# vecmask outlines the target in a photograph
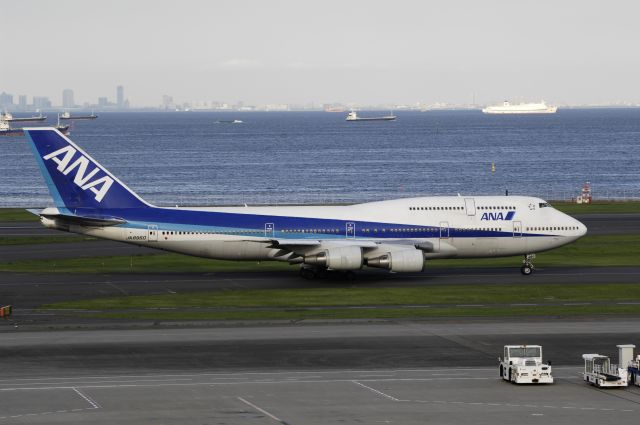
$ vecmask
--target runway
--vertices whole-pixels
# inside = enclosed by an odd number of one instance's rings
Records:
[[[390,274],[383,271],[360,272],[356,281],[345,281],[338,275],[329,279],[309,281],[299,278],[296,267],[292,267],[291,271],[275,272],[229,272],[207,273],[145,274],[44,274],[1,273],[0,292],[4,303],[19,306],[14,313],[19,316],[21,309],[35,308],[43,304],[82,298],[93,298],[107,296],[138,295],[241,289],[280,289],[342,287],[346,286],[367,287],[449,285],[464,284],[486,285],[491,284],[514,284],[518,285],[564,283],[586,284],[591,283],[634,283],[640,281],[640,267],[549,268],[539,269],[530,276],[522,276],[517,267],[501,268],[428,268],[421,274]]]
[[[579,374],[580,353],[589,352],[615,353],[615,344],[637,341],[640,333],[634,320],[589,321],[525,322],[507,323],[493,322],[461,323],[454,320],[431,323],[394,323],[223,327],[200,329],[153,329],[94,331],[19,332],[2,334],[0,373],[0,423],[83,423],[108,424],[118,422],[144,424],[173,423],[260,424],[394,423],[403,424],[486,424],[514,418],[526,424],[542,421],[561,424],[609,422],[613,414],[617,424],[636,423],[640,407],[640,388],[603,392],[582,383]],[[543,343],[546,358],[554,361],[555,385],[517,387],[497,379],[497,359],[504,343]]]

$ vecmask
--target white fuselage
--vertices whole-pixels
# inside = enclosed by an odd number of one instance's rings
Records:
[[[193,208],[157,208],[175,217],[195,211],[205,216],[227,217],[234,222],[251,217],[255,223],[251,226],[207,222],[191,223],[177,219],[168,220],[150,215],[144,219],[133,219],[125,217],[127,224],[104,227],[68,226],[65,230],[139,245],[208,258],[239,260],[290,260],[293,255],[284,255],[282,249],[269,242],[275,240],[293,247],[296,254],[308,256],[332,247],[359,245],[363,247],[365,259],[404,248],[422,249],[425,258],[449,258],[494,257],[536,253],[565,245],[585,235],[586,227],[580,222],[548,205],[543,199],[515,196],[471,196],[410,198],[343,206],[289,206]],[[43,220],[46,226],[59,228],[54,222]]]

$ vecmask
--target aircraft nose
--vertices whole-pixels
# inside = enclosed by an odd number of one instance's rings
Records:
[[[588,230],[586,226],[582,223],[580,221],[576,220],[577,225],[578,229],[578,236],[581,237],[585,236],[586,235]]]

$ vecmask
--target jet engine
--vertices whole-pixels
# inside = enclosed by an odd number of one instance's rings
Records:
[[[363,264],[362,248],[355,246],[348,246],[346,247],[329,248],[320,253],[304,257],[304,263],[311,265],[315,265],[327,268],[333,270],[357,270],[361,268]]]
[[[396,251],[389,252],[381,256],[367,260],[367,266],[377,268],[387,269],[394,272],[421,272],[424,268],[424,256],[422,250],[412,249],[405,249]]]

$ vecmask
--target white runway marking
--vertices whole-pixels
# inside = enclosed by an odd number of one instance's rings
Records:
[[[400,400],[381,391],[380,391],[354,380],[352,380],[353,383],[371,391],[386,398],[395,402],[402,401],[406,401],[404,400]]]
[[[250,402],[241,397],[237,397],[240,401],[248,405],[256,410],[261,413],[274,420],[283,424],[287,424],[285,422],[269,412]]]
[[[9,419],[13,419],[25,417],[29,417],[49,415],[59,413],[59,414],[66,413],[75,413],[84,411],[100,409],[101,407],[96,401],[82,392],[78,388],[73,387],[65,389],[71,389],[77,394],[85,401],[91,405],[91,407],[87,408],[61,409],[53,411],[37,412],[26,413],[13,415],[9,416],[0,416],[0,420]]]
[[[78,388],[74,387],[73,386],[73,391],[75,392],[86,401],[95,409],[99,409],[101,406],[96,402],[88,396],[81,392]]]

